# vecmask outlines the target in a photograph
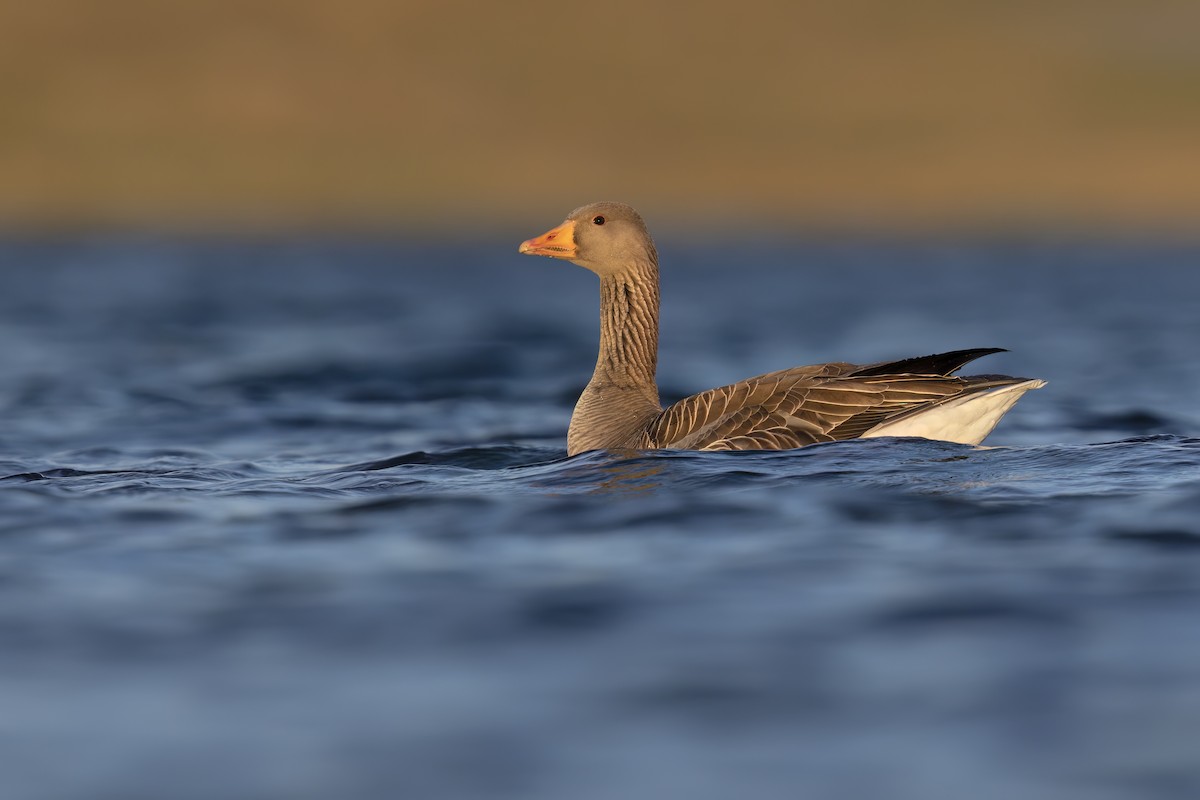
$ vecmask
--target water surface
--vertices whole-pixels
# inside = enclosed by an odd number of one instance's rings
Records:
[[[872,361],[962,347],[1007,346],[979,369],[1044,378],[980,449],[918,440],[862,440],[777,453],[564,454],[565,425],[596,353],[595,277],[567,264],[515,255],[515,240],[436,248],[382,241],[109,238],[2,242],[0,331],[0,759],[7,796],[30,798],[628,797],[839,796],[926,798],[1196,797],[1200,790],[1200,377],[1200,249],[1163,243],[807,241],[696,246],[665,239],[661,382],[666,399],[793,364],[832,360]]]

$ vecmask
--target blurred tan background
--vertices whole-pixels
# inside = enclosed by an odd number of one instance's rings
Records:
[[[358,228],[470,235],[512,225],[536,233],[577,204],[598,198],[629,199],[659,225],[694,226],[720,232],[751,228],[887,230],[1106,230],[1196,232],[1200,211],[1200,3],[1190,0],[1025,2],[854,0],[834,3],[747,1],[652,2],[535,0],[513,3],[352,0],[0,0],[0,229],[124,228],[212,229]]]

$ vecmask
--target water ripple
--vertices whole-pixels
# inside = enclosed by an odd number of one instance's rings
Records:
[[[1194,365],[1200,273],[1194,248],[1038,243],[801,243],[669,248],[660,373],[665,396],[827,357],[870,359],[988,343],[1012,348],[986,369],[1048,377],[1048,388],[1025,397],[984,449],[916,440],[868,439],[773,453],[564,453],[563,433],[595,352],[594,285],[586,275],[495,255],[502,249],[359,242],[193,242],[147,239],[0,244],[6,284],[0,295],[0,413],[0,756],[7,797],[444,797],[463,787],[514,797],[795,795],[887,797],[1189,797],[1196,794],[1200,593],[1200,372]]]

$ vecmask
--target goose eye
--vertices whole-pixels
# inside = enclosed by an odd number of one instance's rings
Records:
[[[605,216],[599,215],[593,218],[593,223],[597,225],[601,225],[605,224]]]

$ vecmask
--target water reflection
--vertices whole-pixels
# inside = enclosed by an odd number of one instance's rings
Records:
[[[586,453],[557,462],[554,474],[547,479],[536,481],[535,485],[548,489],[550,494],[562,493],[603,494],[637,494],[650,492],[661,487],[665,471],[673,461],[665,455],[651,455],[635,450],[615,450]]]

